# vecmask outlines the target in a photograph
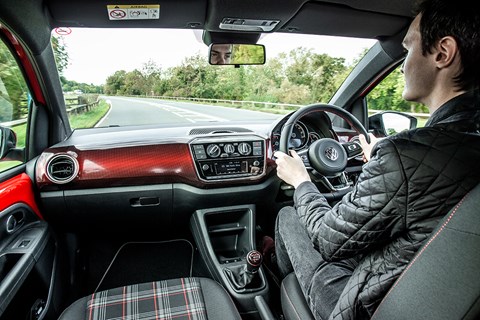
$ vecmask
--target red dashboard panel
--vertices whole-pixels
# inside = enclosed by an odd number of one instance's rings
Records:
[[[79,165],[78,177],[62,187],[66,189],[88,188],[167,183],[177,182],[200,186],[201,184],[197,176],[190,152],[187,144],[160,144],[156,145],[111,148],[100,150],[79,150],[74,147],[59,148],[46,150],[42,155],[37,163],[36,177],[37,185],[41,190],[51,189],[47,187],[55,185],[48,178],[46,172],[46,164],[53,155],[61,153],[66,153],[76,158]]]
[[[72,146],[47,149],[40,157],[36,166],[36,182],[40,191],[47,191],[63,189],[78,189],[111,187],[169,183],[183,183],[202,188],[251,184],[252,180],[234,181],[224,181],[206,182],[199,179],[195,167],[188,144],[178,143],[170,143],[154,145],[118,147],[104,149],[80,150]],[[79,167],[79,173],[72,181],[62,185],[55,184],[47,176],[47,163],[52,157],[59,154],[68,154],[77,160]],[[267,175],[274,169],[275,164],[271,157],[271,148],[267,148],[267,158],[265,171]]]

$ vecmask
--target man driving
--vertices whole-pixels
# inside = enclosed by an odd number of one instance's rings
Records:
[[[480,12],[464,0],[426,0],[421,3],[403,41],[407,54],[401,69],[405,78],[404,99],[425,104],[432,115],[424,127],[402,132],[377,142],[374,138],[369,146],[361,135],[363,148],[367,159],[357,183],[339,202],[331,206],[311,181],[301,159],[295,151],[291,151],[291,156],[281,152],[275,152],[278,176],[287,183],[295,187],[294,207],[286,207],[279,211],[276,224],[275,247],[278,268],[282,278],[294,271],[309,306],[316,319],[361,319],[370,318],[383,298],[445,214],[470,190],[480,182],[480,98],[479,94],[480,78]]]

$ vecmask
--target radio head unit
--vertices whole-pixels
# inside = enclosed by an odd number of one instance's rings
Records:
[[[190,142],[190,148],[197,172],[200,179],[206,181],[260,178],[265,174],[265,139],[257,136],[248,135],[250,136],[203,138],[199,138]]]

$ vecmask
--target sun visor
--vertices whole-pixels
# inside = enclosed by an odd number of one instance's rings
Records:
[[[282,26],[279,32],[285,32],[342,36],[366,38],[377,39],[381,37],[388,37],[396,34],[406,27],[410,23],[410,19],[406,17],[375,13],[351,8],[351,7],[310,2],[304,5],[294,17],[286,24]]]

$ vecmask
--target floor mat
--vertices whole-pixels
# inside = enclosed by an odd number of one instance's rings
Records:
[[[173,240],[157,242],[130,242],[123,244],[117,252],[99,283],[95,291],[99,291],[124,285],[192,276],[193,250],[192,244],[188,240],[181,239],[179,240]]]

